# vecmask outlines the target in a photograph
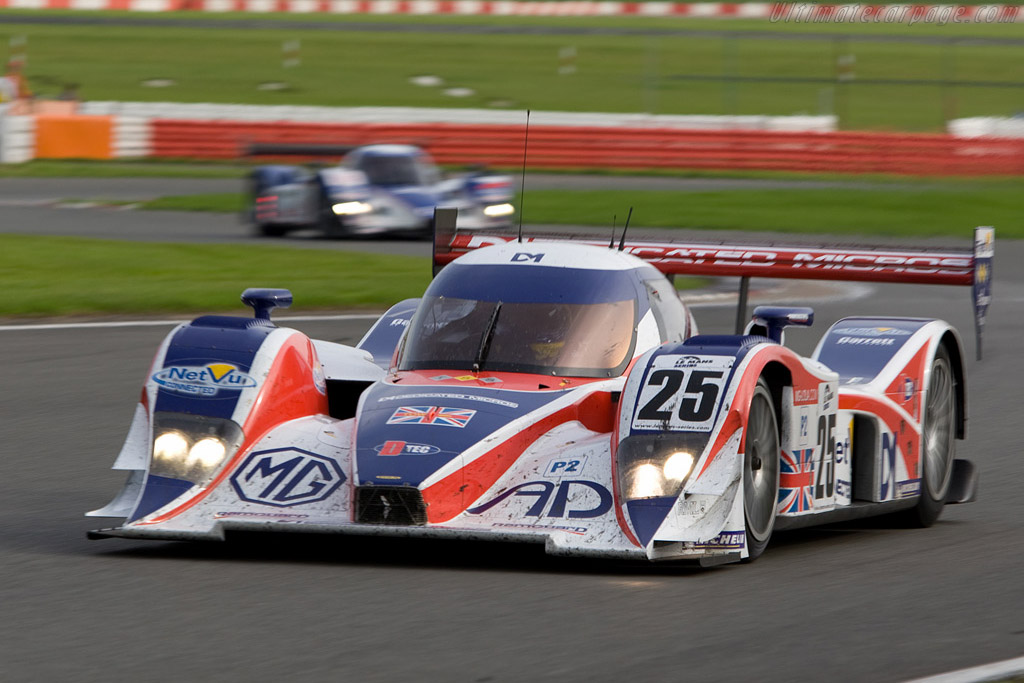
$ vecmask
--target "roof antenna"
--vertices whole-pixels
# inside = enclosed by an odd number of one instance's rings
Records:
[[[615,240],[615,230],[617,218],[617,215],[613,214],[613,220],[611,236],[609,247],[609,249],[614,248]]]
[[[630,206],[629,210],[622,234],[620,240],[618,250],[623,252],[624,246],[624,242],[626,234],[632,213],[634,207]]]
[[[524,149],[521,186],[518,237],[518,242],[522,244],[523,214],[523,207],[525,196],[525,178],[529,128],[530,110],[527,108],[526,117],[526,124],[524,140]]]

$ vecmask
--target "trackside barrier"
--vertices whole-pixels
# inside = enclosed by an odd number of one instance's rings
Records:
[[[59,158],[76,159],[113,159],[112,139],[113,117],[103,116],[56,115],[44,114],[36,116],[35,137],[35,157],[55,159]]]
[[[532,167],[565,168],[762,170],[920,175],[1024,175],[1024,140],[1000,138],[963,139],[943,134],[829,133],[749,131],[699,131],[664,128],[626,128],[550,126],[531,126],[527,162]],[[524,131],[521,125],[403,124],[295,124],[283,122],[156,120],[151,121],[150,155],[156,157],[222,159],[240,158],[253,143],[350,146],[374,143],[403,143],[424,146],[439,163],[454,165],[482,163],[500,167],[516,167],[522,164]]]
[[[550,1],[496,0],[0,0],[0,8],[79,10],[121,10],[145,12],[174,12],[179,11],[329,14],[426,15],[684,17],[690,18],[796,20],[806,22],[923,23],[1020,21],[1024,16],[1017,5],[917,5],[903,4],[881,5],[749,2],[695,2],[584,0]]]

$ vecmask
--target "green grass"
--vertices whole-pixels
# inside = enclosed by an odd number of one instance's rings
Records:
[[[846,84],[746,82],[731,84],[689,79],[694,74],[766,78],[785,76],[833,79],[838,54],[854,54],[857,78],[939,79],[946,77],[1024,83],[1024,46],[965,43],[953,47],[915,42],[869,42],[861,38],[877,32],[910,36],[983,37],[1024,37],[1024,25],[966,24],[935,26],[784,24],[671,20],[604,19],[595,21],[517,18],[503,22],[526,26],[616,26],[700,28],[748,31],[741,40],[706,34],[684,37],[622,34],[420,33],[386,31],[389,20],[372,18],[382,31],[335,31],[264,27],[246,29],[163,26],[123,26],[0,24],[0,45],[12,36],[27,35],[30,55],[26,74],[37,93],[54,95],[67,82],[79,83],[85,99],[350,106],[488,107],[519,109],[697,114],[785,114],[838,112],[844,129],[937,130],[947,116],[1010,115],[1024,108],[1024,87],[961,87]],[[440,75],[449,85],[472,88],[476,94],[465,98],[446,97],[440,89],[410,85],[409,77],[424,74]],[[795,41],[761,39],[749,32],[759,30],[836,34],[825,40]],[[295,39],[302,39],[301,66],[289,69],[282,67],[281,43]],[[560,49],[576,47],[576,74],[558,75]],[[477,23],[500,26],[502,20],[467,21],[452,17],[416,18],[416,23]],[[143,87],[142,82],[155,78],[173,79],[177,85],[165,88]],[[258,90],[265,81],[289,84],[283,91]],[[369,17],[342,17],[351,23],[368,23]]]
[[[538,190],[529,192],[524,217],[527,222],[541,224],[610,225],[613,214],[622,219],[631,205],[634,209],[631,225],[640,227],[691,228],[714,230],[757,230],[795,233],[922,237],[939,236],[964,237],[977,225],[996,225],[1000,238],[1024,238],[1020,198],[1024,193],[1024,181],[1002,180],[923,185],[897,190],[827,188],[814,189],[732,190],[697,192],[647,191],[584,191]],[[238,212],[244,207],[241,194],[227,193],[162,198],[141,204],[141,208],[150,209]]]
[[[132,161],[118,161],[34,160],[19,164],[0,164],[0,178],[9,177],[79,177],[102,178],[135,177],[240,178],[246,173],[247,167],[227,164]]]
[[[295,297],[295,308],[302,311],[359,307],[382,309],[402,299],[420,295],[432,277],[427,258],[255,245],[224,246],[138,243],[78,238],[0,235],[0,290],[19,293],[0,300],[0,316],[52,316],[74,314],[142,314],[244,310],[237,297],[247,286],[288,287]]]

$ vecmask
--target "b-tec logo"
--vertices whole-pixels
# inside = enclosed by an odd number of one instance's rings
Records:
[[[321,501],[331,495],[346,479],[338,462],[332,458],[294,448],[285,448],[251,453],[230,478],[231,483],[240,499],[260,504],[284,507]]]

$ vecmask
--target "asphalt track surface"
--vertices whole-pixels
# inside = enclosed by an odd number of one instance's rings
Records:
[[[1021,502],[1022,462],[1018,427],[1024,326],[1024,243],[997,242],[995,295],[982,362],[974,362],[969,294],[960,288],[878,285],[867,298],[817,303],[817,326],[790,334],[791,346],[806,353],[833,319],[852,314],[943,316],[963,331],[969,355],[970,437],[959,445],[959,456],[973,458],[982,471],[979,501],[949,508],[931,530],[900,529],[872,523],[777,534],[765,555],[753,564],[702,570],[547,557],[533,546],[319,537],[247,538],[221,545],[85,539],[85,531],[102,523],[80,515],[109,501],[123,480],[109,469],[128,425],[146,368],[169,326],[73,329],[0,329],[0,431],[4,475],[0,480],[0,681],[12,681],[562,681],[896,681],[1019,656],[1024,652]],[[110,236],[110,215],[137,221],[136,230],[168,240],[174,216],[161,223],[142,213],[9,207],[0,210],[0,232],[17,222],[17,211],[37,212],[38,228],[59,233],[65,216],[74,216],[79,234]],[[360,338],[368,319],[293,323],[314,337],[350,343]],[[701,307],[695,312],[704,331],[730,331],[734,314],[731,307]]]

